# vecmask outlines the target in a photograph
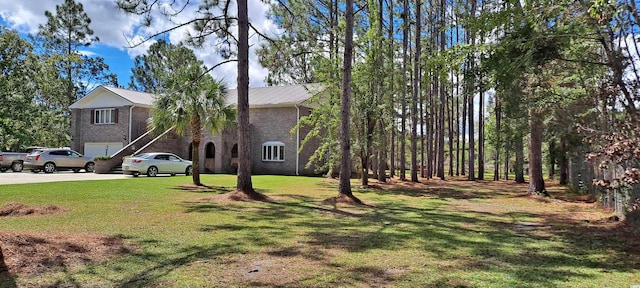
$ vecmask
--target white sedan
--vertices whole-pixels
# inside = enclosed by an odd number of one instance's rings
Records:
[[[175,154],[155,152],[153,153],[143,153],[132,157],[128,157],[123,160],[122,168],[125,175],[132,175],[137,178],[139,174],[143,173],[152,178],[158,174],[169,174],[174,177],[177,174],[184,174],[188,176],[193,173],[192,161],[182,159]]]

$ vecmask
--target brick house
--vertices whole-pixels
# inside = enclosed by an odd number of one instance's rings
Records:
[[[123,156],[155,151],[171,152],[190,160],[192,149],[191,140],[188,135],[179,136],[169,130],[160,135],[153,135],[146,130],[154,98],[152,94],[105,86],[99,86],[84,97],[71,105],[71,148],[88,156],[111,156],[118,166]],[[250,109],[252,173],[257,174],[306,175],[313,174],[314,170],[305,168],[306,163],[317,147],[317,143],[308,143],[303,150],[298,153],[302,141],[308,132],[308,129],[294,129],[301,116],[310,115],[312,108],[308,100],[317,92],[318,85],[309,84],[258,88],[250,88],[249,93],[249,103]],[[231,128],[214,135],[204,129],[200,148],[200,171],[207,173],[233,173],[237,167],[237,129]],[[229,90],[227,101],[230,105],[237,105],[237,90]]]

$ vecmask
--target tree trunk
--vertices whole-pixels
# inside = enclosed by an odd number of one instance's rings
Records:
[[[408,0],[404,0],[403,25],[403,53],[402,82],[401,87],[402,91],[401,107],[401,125],[400,146],[400,180],[406,180],[406,116],[407,86],[407,72],[409,32],[410,25],[409,18],[409,9]]]
[[[395,94],[394,87],[394,80],[395,68],[393,58],[394,60],[394,40],[393,36],[395,32],[394,29],[394,25],[393,0],[389,0],[389,23],[388,38],[389,42],[388,53],[389,66],[390,68],[388,72],[389,74],[389,89],[388,93],[389,97],[389,109],[390,115],[395,115],[396,111],[393,103],[395,103],[394,94]],[[389,157],[390,155],[389,168],[389,178],[392,179],[395,175],[395,136],[396,128],[395,117],[392,117],[392,123],[390,139],[389,140],[390,146]]]
[[[351,169],[350,131],[350,106],[352,74],[353,33],[354,19],[353,0],[346,0],[346,25],[345,38],[342,91],[341,104],[341,123],[340,136],[341,158],[340,177],[339,192],[338,197],[345,196],[354,199],[358,199],[353,196],[350,183]]]
[[[560,185],[564,185],[568,184],[568,178],[569,160],[567,156],[567,142],[565,137],[564,136],[561,140],[560,156],[559,161],[559,183]]]
[[[495,153],[494,170],[494,181],[498,181],[500,177],[500,151],[502,147],[502,143],[501,138],[502,140],[501,129],[501,104],[500,99],[496,96],[495,105],[496,131],[497,143],[494,149]]]
[[[484,144],[485,140],[484,133],[484,100],[485,98],[484,87],[480,87],[479,99],[478,124],[478,174],[477,179],[484,180],[485,166],[485,155]],[[479,81],[481,84],[483,80],[482,78],[483,76],[481,74]]]
[[[461,153],[460,164],[461,168],[460,170],[460,174],[464,176],[466,174],[465,163],[466,163],[465,158],[465,151],[467,131],[467,125],[468,121],[466,121],[467,117],[467,109],[468,98],[467,91],[463,91],[464,95],[463,94],[462,113],[462,120],[461,118],[462,123],[461,150],[460,148]]]
[[[416,36],[415,34],[416,49],[414,55],[414,71],[412,95],[411,118],[412,123],[411,130],[411,182],[418,182],[417,159],[418,148],[417,145],[418,103],[418,96],[420,92],[420,63],[421,43],[420,39],[421,31],[421,5],[420,1],[416,1],[415,5],[416,13]]]
[[[372,155],[373,155],[371,158],[372,174],[372,178],[377,179],[379,170],[378,167],[378,154],[376,150]]]
[[[378,160],[378,170],[379,168],[378,175],[378,181],[382,182],[386,182],[386,167],[385,162],[386,164],[384,145],[383,148],[379,153]],[[381,130],[382,128],[382,123],[381,125]]]
[[[548,157],[549,161],[548,164],[549,168],[548,175],[549,179],[554,179],[555,173],[555,172],[556,154],[557,149],[556,144],[556,140],[552,138],[549,142],[548,147]]]
[[[201,139],[201,128],[202,126],[200,116],[194,115],[191,120],[191,124],[192,152],[192,169],[193,173],[192,176],[193,184],[199,186],[203,186],[200,179],[199,158],[200,160],[199,154],[199,150]]]
[[[248,17],[247,0],[237,0],[238,10],[238,89],[238,163],[237,190],[249,195],[256,193],[253,189],[251,175],[251,155],[250,151],[251,137],[249,114],[248,92],[249,86],[249,57],[248,52],[249,48],[248,39],[249,26]]]
[[[542,150],[543,128],[543,123],[542,118],[533,108],[529,110],[530,135],[529,142],[529,182],[528,193],[531,194],[541,194],[539,195],[549,196],[546,191],[543,177],[542,164]]]
[[[439,106],[438,149],[437,175],[441,180],[445,180],[445,140],[445,108],[447,104],[446,89],[446,85],[444,81],[439,81],[439,97],[440,101]],[[440,37],[439,35],[440,45],[439,50],[441,54],[445,53],[446,43],[445,21],[446,1],[442,0],[440,2],[440,14],[439,19]]]
[[[368,185],[368,173],[369,157],[363,156],[361,156],[361,165],[362,163],[361,172],[361,183],[363,187],[367,187]]]
[[[516,138],[514,143],[515,153],[515,161],[514,166],[515,178],[515,182],[520,183],[525,183],[524,174],[524,149],[523,136],[519,134]]]
[[[510,154],[508,149],[505,149],[504,172],[504,180],[509,180],[509,168],[510,158]]]

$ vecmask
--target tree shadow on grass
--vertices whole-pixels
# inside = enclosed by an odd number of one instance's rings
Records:
[[[186,184],[184,185],[179,185],[174,187],[173,189],[178,190],[196,193],[207,193],[220,194],[232,192],[233,190],[229,187],[220,186],[206,185],[199,186],[191,184]]]
[[[147,268],[124,279],[117,287],[148,287],[153,286],[158,283],[159,279],[181,267],[199,261],[208,261],[227,254],[242,253],[243,251],[236,249],[232,243],[217,243],[213,245],[203,246],[190,246],[179,248],[169,254],[161,253],[151,253],[149,252],[133,255],[133,261],[137,261],[143,263]]]
[[[507,273],[517,281],[545,286],[554,286],[569,279],[582,278],[587,279],[594,276],[579,270],[584,268],[598,271],[635,272],[639,267],[640,252],[628,246],[633,244],[607,241],[606,237],[599,238],[588,232],[567,233],[567,229],[555,229],[558,223],[534,225],[518,222],[518,219],[548,219],[549,215],[524,211],[498,212],[469,212],[445,211],[441,208],[417,208],[406,203],[379,204],[374,207],[367,207],[364,212],[347,218],[325,217],[313,217],[316,213],[334,210],[310,203],[308,198],[305,202],[273,203],[259,213],[243,215],[242,218],[250,222],[262,219],[299,218],[293,226],[305,228],[307,238],[306,245],[323,249],[335,249],[351,252],[365,252],[373,250],[385,250],[392,251],[404,248],[405,243],[417,241],[424,244],[425,252],[438,256],[442,261],[455,260],[458,264],[457,269],[465,271],[494,271],[498,273]],[[430,285],[436,286],[457,282],[444,276]],[[600,253],[606,255],[607,261],[595,260],[589,256]],[[470,253],[472,258],[461,257],[454,252],[461,249]],[[538,250],[519,247],[536,247],[540,245],[546,247]],[[503,197],[508,193],[495,193],[493,197]],[[543,228],[547,236],[538,235]],[[346,216],[343,214],[324,214],[336,216]],[[452,195],[453,199],[460,199],[458,195]],[[534,228],[520,228],[528,225]],[[486,199],[486,192],[481,199]],[[563,245],[556,245],[559,240]]]
[[[198,226],[199,232],[229,234],[225,242],[198,246],[179,246],[174,250],[161,253],[132,253],[128,261],[145,268],[118,282],[119,287],[155,286],[165,276],[179,268],[194,263],[223,257],[229,261],[238,261],[247,257],[278,259],[294,266],[298,264],[295,259],[302,258],[317,265],[317,271],[307,271],[308,275],[297,276],[285,284],[277,284],[268,279],[255,278],[231,279],[240,286],[308,286],[318,277],[323,277],[323,285],[336,286],[356,286],[365,283],[371,286],[393,286],[407,276],[418,279],[428,266],[447,264],[451,270],[467,273],[481,272],[508,276],[507,284],[527,286],[553,287],[570,280],[591,278],[593,271],[637,273],[640,268],[640,252],[631,241],[611,241],[606,234],[598,234],[593,231],[598,228],[567,222],[563,219],[552,219],[553,215],[526,211],[462,211],[443,204],[423,205],[415,201],[430,201],[417,198],[378,203],[374,206],[354,207],[323,205],[321,199],[305,196],[282,194],[273,196],[286,201],[239,203],[219,203],[206,200],[182,203],[186,213],[228,213],[239,220],[232,223],[214,223]],[[425,287],[472,287],[479,283],[439,270],[437,275],[433,275],[414,284]],[[442,193],[437,197],[451,200],[466,199],[481,199],[489,201],[491,197],[509,197],[509,192],[483,192],[475,198],[472,193],[460,198],[455,187],[448,193]],[[409,266],[393,267],[387,266],[387,257],[403,257],[399,251],[415,251],[418,255]],[[363,263],[347,264],[336,260],[336,255],[344,255],[348,253]],[[360,193],[393,193],[397,190],[365,189]],[[400,194],[408,196],[431,192],[406,190]],[[532,219],[540,224],[522,224],[520,219]],[[334,277],[325,277],[318,273],[334,273]],[[531,200],[532,205],[544,205]],[[171,245],[166,242],[153,245]],[[488,285],[500,283],[483,282]],[[604,255],[599,260],[595,255]]]

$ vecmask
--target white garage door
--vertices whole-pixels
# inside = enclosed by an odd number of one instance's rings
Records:
[[[119,142],[91,142],[89,143],[85,143],[84,150],[84,155],[92,157],[99,156],[110,156],[118,151],[123,148],[123,143]]]

